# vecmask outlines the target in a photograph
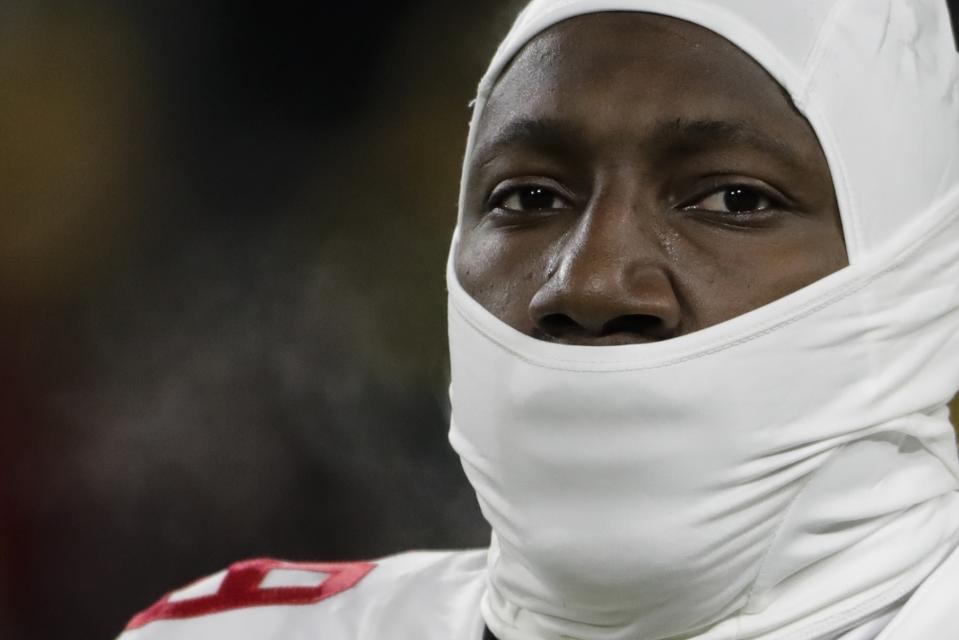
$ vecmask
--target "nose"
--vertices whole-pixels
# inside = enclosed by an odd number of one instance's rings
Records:
[[[544,285],[534,294],[529,306],[529,313],[537,328],[547,338],[574,344],[614,344],[637,343],[667,339],[677,335],[681,318],[681,308],[668,265],[668,255],[656,232],[633,212],[621,207],[616,211],[595,207],[583,214],[571,231],[557,246],[552,259],[553,268]]]

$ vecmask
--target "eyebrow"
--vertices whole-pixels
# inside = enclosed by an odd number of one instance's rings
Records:
[[[650,142],[662,148],[672,148],[690,152],[700,150],[714,145],[723,146],[745,146],[754,148],[798,166],[802,164],[800,157],[796,149],[780,138],[759,129],[744,120],[694,119],[677,118],[655,126]]]
[[[581,150],[588,136],[582,128],[559,119],[547,118],[538,119],[530,118],[520,118],[511,121],[498,131],[493,138],[476,149],[474,154],[484,165],[493,160],[503,151],[518,147],[530,149],[552,155],[565,155],[576,152],[577,148]]]
[[[769,134],[743,120],[726,120],[706,118],[677,118],[656,123],[642,143],[665,153],[692,153],[718,146],[725,147],[746,146],[779,158],[794,166],[803,165],[798,151],[781,138]],[[519,118],[508,123],[489,141],[480,146],[474,153],[483,166],[494,160],[504,150],[519,147],[553,155],[582,154],[582,150],[590,137],[585,128],[562,120],[550,118]]]

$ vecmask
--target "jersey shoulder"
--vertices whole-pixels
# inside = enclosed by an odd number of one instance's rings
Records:
[[[322,632],[325,640],[354,640],[380,638],[392,628],[394,637],[414,636],[441,637],[443,633],[456,633],[468,638],[479,619],[479,602],[485,582],[485,551],[409,552],[372,561],[321,563],[290,562],[268,558],[248,559],[168,594],[132,618],[118,640],[182,640],[197,638],[230,638],[234,640],[260,640],[294,636],[305,631]],[[408,628],[409,634],[396,635],[397,625]],[[441,628],[453,625],[462,629]],[[435,620],[429,613],[436,610]],[[451,610],[459,613],[450,617]]]

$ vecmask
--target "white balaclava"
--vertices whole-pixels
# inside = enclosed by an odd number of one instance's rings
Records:
[[[946,405],[959,386],[959,66],[944,0],[534,0],[519,16],[480,83],[466,153],[468,163],[485,102],[504,69],[526,43],[550,26],[578,15],[609,11],[652,12],[696,23],[727,39],[758,61],[784,88],[814,129],[829,162],[851,265],[766,306],[697,332],[649,344],[591,347],[537,341],[500,321],[464,292],[448,262],[452,419],[450,437],[493,531],[482,615],[499,640],[830,639],[885,615],[900,604],[959,543],[959,461]]]

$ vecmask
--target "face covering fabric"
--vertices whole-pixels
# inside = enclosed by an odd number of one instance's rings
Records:
[[[947,404],[959,386],[959,66],[944,4],[935,0],[808,0],[781,4],[760,0],[536,0],[521,13],[480,84],[466,153],[467,163],[485,101],[508,62],[537,34],[563,20],[601,11],[647,11],[694,22],[730,40],[757,60],[784,87],[816,131],[832,170],[851,266],[764,307],[699,332],[656,343],[608,347],[558,345],[533,339],[500,322],[461,289],[453,270],[456,235],[448,268],[452,419],[450,437],[493,531],[488,560],[489,581],[481,612],[499,640],[661,640],[830,639],[886,616],[959,545],[959,465]]]

